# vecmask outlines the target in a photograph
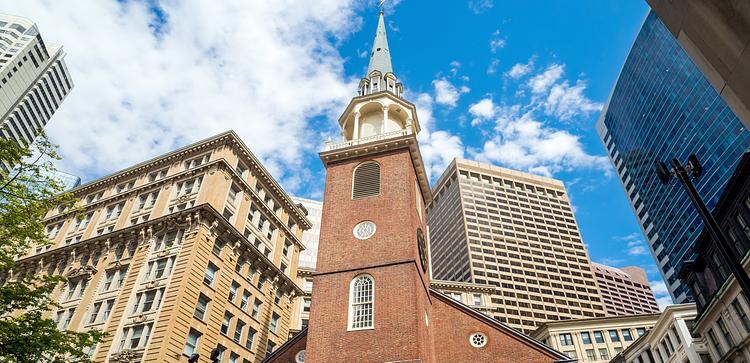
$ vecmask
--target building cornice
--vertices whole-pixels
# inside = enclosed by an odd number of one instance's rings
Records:
[[[432,279],[430,282],[430,288],[459,290],[463,291],[480,292],[488,293],[492,294],[498,291],[498,288],[495,286],[487,284],[481,284],[462,282],[443,280],[438,280]]]
[[[638,322],[646,320],[650,320],[657,321],[660,316],[660,313],[655,313],[651,314],[644,314],[620,316],[597,317],[593,318],[577,319],[572,319],[556,321],[552,321],[543,323],[534,331],[529,335],[536,337],[541,336],[543,332],[552,330],[556,328],[561,328],[570,329],[574,326],[584,326],[595,325],[603,323],[616,324],[621,324],[631,322]]]
[[[174,179],[182,179],[207,172],[213,169],[222,171],[228,176],[237,184],[242,186],[243,192],[250,196],[264,211],[265,215],[274,220],[276,227],[284,231],[284,237],[288,238],[303,251],[305,248],[304,244],[291,230],[265,203],[257,193],[236,171],[225,158],[221,158],[188,170],[183,171],[153,182],[142,185],[121,193],[110,196],[72,210],[68,211],[43,219],[44,224],[55,223],[69,218],[73,215],[85,214],[102,206],[110,204],[114,202],[137,196],[142,193],[167,184],[171,184]],[[111,180],[104,182],[100,187],[116,183],[116,180]],[[305,216],[305,221],[309,222]]]
[[[377,140],[367,143],[353,145],[348,147],[335,149],[321,152],[319,154],[321,160],[326,167],[330,164],[368,155],[382,154],[391,151],[408,148],[424,201],[427,206],[432,200],[432,195],[427,174],[415,134],[407,134],[402,136]]]
[[[312,227],[311,223],[281,187],[233,130],[225,132],[180,148],[173,151],[137,164],[133,166],[74,188],[68,191],[77,197],[82,197],[94,191],[123,181],[153,169],[170,164],[177,160],[183,159],[191,155],[207,149],[223,145],[233,145],[244,157],[246,164],[255,171],[254,175],[265,183],[280,201],[295,215],[297,222],[308,229]]]

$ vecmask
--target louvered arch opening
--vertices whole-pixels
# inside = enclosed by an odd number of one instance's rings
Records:
[[[380,165],[373,161],[368,161],[358,165],[354,172],[353,180],[352,199],[358,199],[380,195]]]

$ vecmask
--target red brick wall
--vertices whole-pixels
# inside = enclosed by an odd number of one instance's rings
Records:
[[[301,337],[300,339],[289,346],[285,347],[283,352],[277,356],[275,356],[271,359],[263,362],[265,363],[296,363],[295,357],[298,352],[305,349],[307,341],[305,337]],[[306,355],[305,362],[310,362]]]
[[[329,165],[327,169],[319,247],[316,270],[321,273],[370,266],[409,259],[418,259],[416,236],[416,230],[419,225],[426,234],[425,225],[418,220],[415,204],[415,185],[416,177],[408,149],[404,148],[390,152]],[[353,200],[351,195],[353,170],[361,163],[368,160],[374,160],[380,164],[381,174],[381,196]],[[373,238],[363,241],[356,239],[353,235],[353,226],[364,220],[372,220],[378,228]]]
[[[425,354],[426,348],[421,345],[429,343],[424,323],[424,302],[426,298],[413,262],[350,272],[314,276],[313,300],[308,335],[307,358],[309,362],[381,362],[420,359],[424,362],[433,362]],[[368,273],[373,277],[375,285],[374,328],[370,330],[348,331],[349,288],[351,280],[360,273]]]
[[[433,314],[430,323],[430,328],[434,335],[434,346],[436,362],[500,362],[531,363],[554,362],[558,360],[550,354],[539,349],[534,346],[490,325],[479,319],[437,298],[433,298]],[[469,341],[470,335],[476,332],[483,332],[488,338],[487,344],[481,348],[474,348]]]

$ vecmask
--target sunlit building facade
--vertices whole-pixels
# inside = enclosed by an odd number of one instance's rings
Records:
[[[605,316],[605,309],[586,249],[581,238],[564,185],[561,181],[462,159],[455,159],[439,179],[433,190],[434,199],[427,210],[431,242],[432,270],[435,279],[493,285],[499,288],[489,303],[494,309],[489,315],[527,334],[545,321]]]
[[[76,210],[53,208],[45,218],[47,236],[51,243],[35,247],[18,261],[19,272],[64,275],[69,281],[56,289],[52,296],[61,306],[50,314],[60,329],[78,331],[97,329],[107,333],[105,340],[88,350],[95,362],[184,362],[195,352],[207,358],[215,347],[221,351],[221,362],[259,362],[288,339],[291,320],[292,300],[303,293],[294,282],[303,231],[311,226],[303,210],[294,203],[234,132],[226,132],[77,187],[70,192],[80,200]]]

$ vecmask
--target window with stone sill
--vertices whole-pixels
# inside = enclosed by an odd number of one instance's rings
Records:
[[[93,211],[79,218],[77,216],[74,230],[78,231],[81,230],[85,229],[89,224],[92,219],[93,215]]]
[[[374,279],[369,275],[359,275],[352,280],[350,288],[349,305],[349,330],[370,329],[374,327]]]
[[[159,190],[141,194],[138,199],[134,212],[138,212],[144,210],[152,208],[155,204],[159,194]]]
[[[120,215],[124,206],[124,202],[121,202],[116,204],[112,205],[106,207],[105,212],[105,217],[102,222],[103,223],[109,221],[111,221],[117,219]]]
[[[249,300],[251,296],[250,292],[244,289],[240,305],[240,309],[246,312],[248,312],[249,304]]]
[[[154,249],[155,252],[160,251],[164,249],[168,249],[174,246],[181,244],[182,239],[184,231],[181,229],[177,230],[170,231],[157,237],[155,242]]]
[[[172,271],[174,264],[175,257],[173,256],[171,257],[167,257],[151,261],[147,264],[143,282],[147,282],[164,278],[170,275]]]
[[[234,317],[231,313],[227,312],[225,312],[221,327],[220,328],[220,333],[225,336],[228,335],[229,329],[231,325],[231,322]]]
[[[184,161],[183,164],[184,170],[195,168],[208,162],[210,158],[210,153],[208,153],[203,155]]]
[[[157,181],[162,179],[166,176],[168,172],[168,168],[166,168],[161,170],[152,172],[147,175],[147,180],[149,183]]]
[[[100,192],[86,196],[86,204],[90,204],[95,202],[101,199],[103,195],[103,192]]]
[[[217,266],[212,263],[209,262],[209,263],[205,272],[203,281],[204,283],[205,284],[209,286],[213,286],[218,268]]]
[[[63,223],[61,222],[47,227],[46,233],[47,237],[47,238],[51,240],[55,238],[60,231],[63,225]]]
[[[157,310],[163,297],[164,292],[164,288],[159,289],[154,289],[145,291],[137,294],[136,297],[135,303],[131,312],[131,314],[138,314],[151,312]]]
[[[198,351],[197,350],[200,341],[201,333],[193,329],[190,329],[183,352],[183,354],[189,357]]]
[[[251,316],[256,319],[258,319],[259,318],[262,306],[262,302],[258,299],[256,298],[254,301],[252,312]]]
[[[152,323],[147,324],[140,324],[124,328],[121,334],[119,343],[117,346],[116,352],[120,352],[126,349],[133,350],[144,348],[147,343],[151,333]]]
[[[134,180],[130,180],[132,181],[125,182],[117,185],[116,188],[116,193],[120,193],[131,190],[134,186],[135,182]]]
[[[197,193],[201,186],[202,180],[202,175],[194,178],[189,179],[178,182],[175,191],[175,197],[179,197],[192,194]]]

